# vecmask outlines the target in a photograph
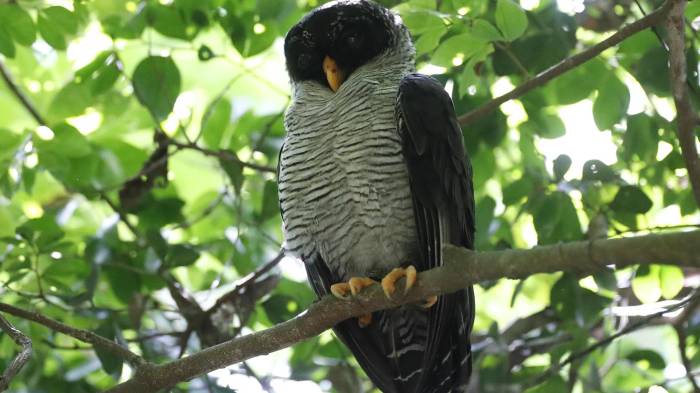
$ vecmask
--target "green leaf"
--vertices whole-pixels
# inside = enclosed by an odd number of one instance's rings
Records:
[[[589,97],[598,87],[598,83],[603,77],[607,71],[603,62],[597,59],[591,61],[569,71],[560,76],[551,82],[551,87],[556,95],[558,104],[564,105],[573,104]]]
[[[503,40],[503,36],[496,27],[495,27],[489,22],[483,19],[476,19],[470,27],[470,33],[475,37],[482,40],[487,41],[499,41]]]
[[[663,357],[658,353],[652,350],[648,350],[637,350],[627,355],[626,359],[630,360],[636,363],[638,367],[640,367],[644,370],[652,369],[657,370],[662,370],[666,367],[666,363]]]
[[[177,66],[170,57],[150,56],[140,62],[134,71],[132,80],[135,94],[138,99],[152,114],[159,121],[164,120],[170,113],[180,92],[181,84],[180,74]]]
[[[207,146],[214,149],[222,148],[222,137],[225,131],[231,122],[232,108],[231,102],[227,98],[222,98],[216,100],[210,104],[203,117],[201,127],[201,131],[203,139]]]
[[[219,158],[219,163],[224,170],[232,184],[234,188],[235,193],[239,196],[243,183],[244,179],[243,172],[243,166],[239,162],[232,160],[228,160],[223,158]]]
[[[617,176],[613,170],[606,164],[599,160],[589,160],[584,163],[582,173],[582,180],[587,181],[592,181],[611,182],[617,179]]]
[[[496,7],[495,18],[497,27],[499,28],[505,40],[512,41],[521,36],[526,30],[528,23],[527,17],[523,9],[517,4],[511,0],[498,0]]]
[[[643,303],[652,303],[658,301],[662,294],[661,289],[659,272],[660,268],[658,265],[642,265],[637,269],[636,274],[632,282],[632,290],[636,297]]]
[[[537,209],[533,214],[535,228],[538,236],[538,241],[539,245],[555,243],[561,241],[571,241],[580,240],[582,236],[581,226],[573,203],[568,195],[562,192],[555,192],[546,196],[540,201]]]
[[[0,128],[0,163],[4,161],[12,158],[16,153],[17,148],[22,144],[23,136],[6,129]]]
[[[298,306],[296,302],[292,297],[284,295],[273,295],[262,304],[268,317],[273,324],[278,324],[288,320],[294,316]]]
[[[92,149],[84,135],[72,126],[65,123],[60,123],[50,127],[54,135],[53,138],[47,141],[37,139],[36,144],[40,150],[49,150],[69,158],[81,158],[91,153]]]
[[[107,265],[103,267],[103,273],[110,284],[111,289],[119,300],[125,304],[128,304],[133,295],[139,292],[141,288],[141,276],[125,268],[118,266]]]
[[[503,189],[503,204],[507,206],[513,205],[517,203],[530,194],[534,188],[534,185],[531,178],[527,176],[524,176],[519,179],[506,185]]]
[[[67,34],[76,34],[78,31],[78,22],[75,16],[72,12],[65,8],[60,6],[52,6],[47,8],[46,8],[41,11],[48,19],[63,31]]]
[[[659,268],[659,278],[662,296],[666,299],[673,299],[684,287],[684,274],[682,269],[678,266],[666,265],[661,265]]]
[[[641,214],[645,213],[650,210],[652,206],[652,202],[646,194],[637,186],[626,185],[621,187],[620,188],[610,206],[613,211],[624,213]]]
[[[489,44],[485,41],[478,39],[469,33],[464,33],[447,38],[441,43],[435,51],[431,59],[431,63],[441,66],[448,67],[454,66],[456,60],[465,61],[481,51]]]
[[[568,391],[568,386],[561,376],[557,375],[553,377],[549,378],[543,383],[534,387],[525,390],[525,393],[560,393]]]
[[[597,322],[601,312],[608,306],[611,300],[579,285],[578,279],[569,273],[565,273],[561,277],[552,287],[550,294],[550,300],[554,309],[558,316],[565,320],[570,320],[575,322],[578,327],[586,327]]]
[[[555,181],[558,182],[562,180],[568,171],[571,166],[572,162],[571,158],[568,155],[562,154],[555,159],[553,163],[553,169]]]
[[[29,46],[36,40],[36,31],[33,20],[27,11],[15,4],[0,4],[0,22],[6,30],[19,45]]]
[[[6,31],[5,26],[0,25],[0,54],[2,54],[8,58],[14,58],[16,52],[15,45],[9,33]]]
[[[200,255],[198,251],[188,245],[181,244],[177,244],[169,247],[165,260],[165,264],[168,268],[180,266],[188,266],[196,262]]]
[[[86,108],[93,103],[93,98],[90,90],[89,85],[71,81],[58,91],[51,101],[48,112],[49,117],[58,121],[65,119],[66,117],[77,116],[83,114]]]
[[[442,16],[438,13],[429,9],[423,9],[414,7],[408,4],[402,4],[395,8],[395,10],[401,17],[404,24],[408,27],[412,34],[416,35],[420,35],[437,30],[445,26],[445,23]]]
[[[15,221],[10,213],[8,208],[4,206],[0,206],[0,238],[5,237],[10,237],[15,235],[15,231],[16,225]]]
[[[148,19],[154,29],[165,36],[185,40],[189,39],[187,32],[187,25],[178,9],[174,6],[167,6],[155,3],[150,3],[148,9]]]
[[[428,53],[433,51],[439,44],[440,40],[447,31],[446,27],[440,24],[439,28],[429,30],[420,35],[415,42],[415,47],[418,54]]]
[[[593,113],[595,122],[599,130],[606,130],[611,129],[614,125],[622,120],[626,113],[629,105],[630,99],[629,91],[624,83],[618,79],[616,75],[611,71],[604,80],[600,82],[598,93],[595,99],[593,107]]]
[[[659,135],[658,132],[658,127],[654,124],[649,116],[643,113],[627,117],[627,127],[623,137],[623,142],[621,148],[622,157],[628,161],[635,156],[641,160],[647,162],[654,161],[658,150]]]
[[[93,95],[99,95],[109,90],[116,82],[121,74],[116,58],[112,56],[107,59],[106,64],[102,67],[99,68],[95,74],[90,86],[90,90]]]
[[[43,11],[39,11],[39,15],[37,19],[37,27],[41,36],[47,44],[51,45],[54,49],[61,50],[65,50],[68,46],[66,43],[65,31]]]
[[[123,362],[122,358],[112,353],[111,351],[103,349],[101,347],[95,346],[95,352],[102,365],[102,367],[114,380],[118,380],[121,374]],[[111,320],[106,320],[96,329],[95,333],[112,341],[117,337],[117,329]]]
[[[278,190],[276,181],[266,181],[263,192],[262,204],[260,212],[260,217],[261,221],[266,220],[278,214],[279,210]]]

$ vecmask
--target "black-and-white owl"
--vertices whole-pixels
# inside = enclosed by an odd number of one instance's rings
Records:
[[[462,135],[450,97],[437,80],[415,73],[415,52],[409,33],[398,17],[382,6],[366,0],[342,0],[326,4],[310,12],[287,33],[284,47],[287,67],[292,84],[293,100],[285,115],[286,136],[279,163],[279,193],[287,251],[304,260],[310,282],[319,297],[330,293],[345,298],[378,280],[389,297],[398,278],[405,276],[409,287],[415,279],[415,272],[442,265],[442,243],[474,248],[474,204],[471,167],[464,148]],[[474,296],[471,288],[416,304],[383,311],[339,323],[334,329],[376,386],[385,393],[465,392],[471,371],[470,334],[474,317]]]

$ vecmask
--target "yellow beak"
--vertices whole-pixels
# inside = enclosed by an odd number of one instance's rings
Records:
[[[335,93],[343,82],[344,82],[345,76],[342,70],[338,66],[335,60],[328,56],[325,56],[323,63],[323,67],[329,86]]]

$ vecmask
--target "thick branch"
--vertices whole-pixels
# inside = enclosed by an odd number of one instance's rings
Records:
[[[40,125],[47,125],[46,120],[41,116],[28,97],[21,91],[19,87],[14,81],[9,71],[2,61],[0,61],[0,74],[4,80],[8,87],[21,103],[24,107],[31,115],[36,121]]]
[[[677,113],[676,119],[677,127],[677,132],[682,154],[687,168],[689,178],[697,205],[700,209],[700,160],[696,146],[696,137],[694,131],[697,117],[693,110],[688,91],[685,49],[685,25],[684,12],[686,5],[686,0],[679,0],[672,6],[667,19],[668,40],[670,56],[670,82]]]
[[[0,311],[27,320],[43,325],[54,331],[59,332],[79,340],[83,342],[88,343],[108,351],[133,365],[138,366],[144,364],[144,360],[138,355],[132,352],[126,348],[106,338],[89,331],[80,329],[74,328],[35,312],[24,310],[5,303],[0,303]]]
[[[323,298],[293,319],[266,330],[245,336],[211,347],[187,357],[162,365],[139,369],[132,379],[107,390],[112,393],[126,393],[153,392],[204,373],[287,347],[297,342],[313,337],[330,328],[342,320],[402,304],[419,301],[433,295],[453,292],[480,281],[504,278],[521,279],[537,273],[549,273],[559,271],[592,272],[613,264],[622,267],[638,264],[662,263],[675,265],[700,267],[700,256],[695,245],[700,244],[700,231],[650,235],[630,238],[606,239],[539,247],[529,250],[510,250],[478,253],[446,245],[444,252],[445,266],[420,273],[417,285],[405,296],[391,300],[387,299],[379,286],[370,287],[351,301],[344,301],[329,297]]]
[[[660,8],[638,20],[624,27],[608,38],[582,52],[567,58],[530,79],[507,93],[495,98],[487,103],[463,115],[458,118],[460,124],[464,126],[486,115],[496,109],[502,104],[508,101],[522,96],[531,90],[544,85],[553,79],[578,66],[594,58],[604,51],[618,44],[633,35],[661,22],[672,4],[676,3],[679,0],[667,0]]]
[[[8,366],[0,377],[0,392],[7,390],[11,381],[18,372],[20,371],[30,358],[32,354],[32,342],[30,338],[17,329],[0,314],[0,329],[5,333],[12,338],[15,343],[22,348],[21,350]]]

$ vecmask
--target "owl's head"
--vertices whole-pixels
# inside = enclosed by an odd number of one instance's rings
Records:
[[[313,10],[301,19],[286,35],[284,47],[287,69],[291,79],[295,82],[310,80],[315,81],[335,91],[356,69],[401,44],[410,44],[410,37],[400,18],[384,7],[368,0],[338,0],[323,5]]]

